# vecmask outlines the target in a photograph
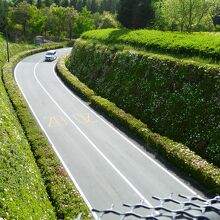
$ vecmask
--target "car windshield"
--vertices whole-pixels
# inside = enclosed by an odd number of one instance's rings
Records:
[[[55,54],[51,52],[47,52],[49,53],[46,53],[46,55],[53,55]]]

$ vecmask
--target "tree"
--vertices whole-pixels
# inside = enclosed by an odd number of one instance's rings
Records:
[[[74,22],[78,16],[78,14],[76,10],[72,7],[68,7],[66,8],[65,9],[65,17],[64,19],[65,23],[68,36],[70,40],[72,39],[73,35],[73,28]]]
[[[28,22],[31,18],[34,6],[32,6],[26,2],[20,2],[13,10],[12,18],[14,23],[20,24],[21,25],[23,30],[23,35],[25,39],[26,36],[26,31]]]
[[[8,9],[8,2],[5,0],[0,0],[0,30],[3,32],[7,31],[6,30],[7,25]]]
[[[124,27],[131,28],[132,26],[133,8],[132,10],[133,6],[133,1],[135,0],[120,0],[119,4],[118,17],[117,17],[119,21]]]
[[[61,6],[64,7],[68,7],[69,5],[69,0],[61,0]]]
[[[85,5],[88,10],[91,11],[91,7],[92,1],[91,0],[87,0],[86,3],[86,5]]]
[[[57,39],[61,39],[64,35],[65,37],[65,8],[61,7],[62,6],[57,6],[53,4],[50,8],[48,12],[47,13],[47,17],[45,27],[46,32]]]
[[[192,30],[196,30],[199,26],[205,23],[209,23],[211,18],[208,14],[209,12],[208,13],[210,6],[210,0],[161,0],[155,3],[156,17],[157,23],[162,21],[163,25],[161,26],[167,26],[167,29],[174,30],[186,31],[191,32]]]
[[[82,7],[85,7],[87,4],[87,0],[83,0],[82,3]]]
[[[42,6],[42,0],[37,0],[37,7],[39,10]]]
[[[96,0],[92,0],[91,5],[91,12],[94,13],[96,12],[98,7],[97,8],[97,4]]]
[[[151,26],[153,21],[154,15],[152,4],[151,0],[120,0],[119,4],[118,15],[118,19],[122,24],[124,26],[127,28],[143,28],[149,26]]]
[[[210,13],[213,23],[213,24],[215,27],[216,29],[218,25],[219,27],[220,25],[220,1],[218,0],[212,0],[211,2]]]
[[[94,14],[93,13],[94,22],[95,20],[95,25],[97,29],[114,28],[120,27],[119,26],[119,22],[116,20],[115,15],[114,15],[109,12],[104,12],[103,14],[99,14],[98,12]]]
[[[77,4],[76,8],[78,12],[82,12],[81,11],[83,7],[83,0],[77,0]]]
[[[76,10],[77,6],[77,0],[70,0],[70,7],[74,7]]]
[[[29,32],[33,35],[43,34],[42,33],[45,26],[46,18],[47,17],[43,15],[40,10],[35,7],[33,7],[32,11],[32,15],[28,22],[28,26],[30,30]]]
[[[32,5],[33,5],[33,0],[27,0],[27,4],[28,3]]]
[[[50,5],[50,0],[45,0],[45,6],[49,8],[51,4]]]
[[[85,6],[82,10],[82,11],[78,17],[76,19],[74,23],[73,29],[75,34],[77,35],[75,36],[81,36],[79,35],[86,31],[90,30],[95,29],[94,19],[92,17],[91,13],[88,11],[86,7]]]
[[[60,6],[60,0],[54,0],[55,5]]]

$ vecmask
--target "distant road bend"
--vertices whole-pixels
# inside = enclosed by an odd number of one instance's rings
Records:
[[[162,165],[159,161],[149,154],[137,143],[122,132],[100,115],[89,107],[89,105],[67,89],[62,83],[55,73],[54,68],[57,61],[49,62],[44,61],[44,53],[40,53],[26,58],[17,65],[14,72],[16,81],[32,112],[41,128],[49,140],[52,146],[68,173],[71,179],[77,187],[90,209],[92,208],[103,209],[110,208],[113,203],[116,209],[120,211],[127,210],[121,206],[124,203],[134,204],[142,200],[149,205],[153,205],[158,204],[150,197],[154,195],[161,197],[166,197],[171,193],[177,195],[180,193],[188,196],[198,194],[203,196],[202,192],[192,187],[189,183],[182,179]],[[69,48],[57,50],[58,57],[66,53],[71,52]],[[96,213],[93,218],[97,218]]]

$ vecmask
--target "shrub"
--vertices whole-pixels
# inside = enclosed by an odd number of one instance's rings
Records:
[[[54,209],[49,200],[43,180],[34,158],[27,140],[13,110],[0,78],[0,174],[0,218],[11,219],[56,219]]]
[[[169,53],[174,54],[180,56],[184,55],[190,57],[195,56],[199,56],[203,58],[210,58],[219,62],[220,58],[220,37],[212,34],[204,33],[192,33],[170,32],[166,32],[154,30],[134,30],[134,31],[123,29],[106,29],[102,30],[89,31],[83,34],[82,37],[84,39],[90,39],[97,40],[100,42],[116,44],[120,43],[128,45],[147,50],[152,50],[163,53]]]

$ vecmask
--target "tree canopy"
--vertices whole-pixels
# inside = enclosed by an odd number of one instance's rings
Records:
[[[128,28],[143,28],[151,26],[153,22],[154,14],[152,4],[152,0],[120,0],[119,4],[118,13],[118,19],[122,24],[124,26]]]

